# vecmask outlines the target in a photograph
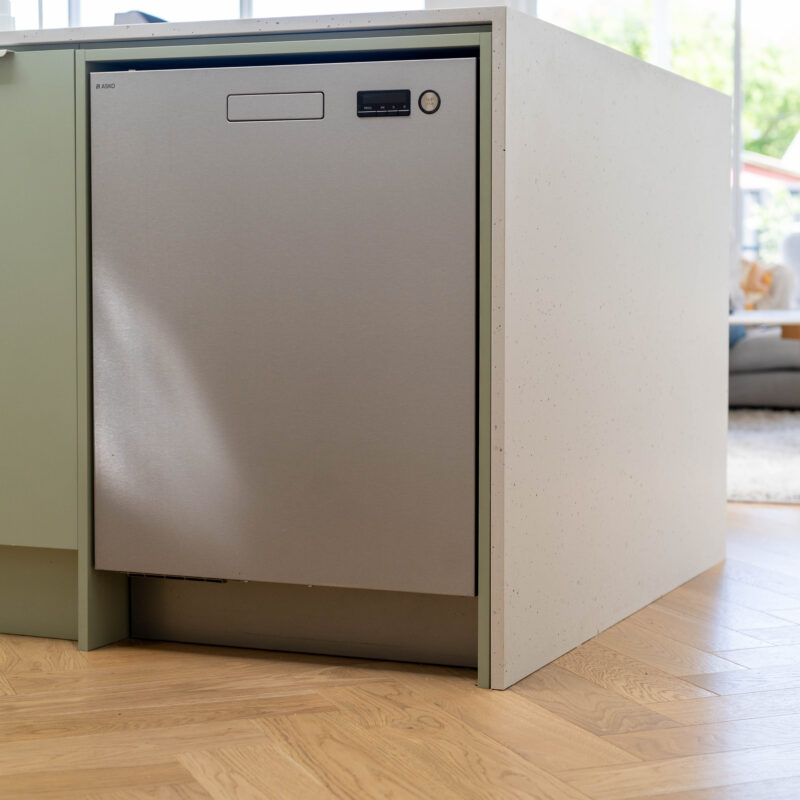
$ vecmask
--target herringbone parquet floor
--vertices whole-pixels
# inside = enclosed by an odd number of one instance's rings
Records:
[[[72,642],[0,635],[0,798],[119,799],[143,798],[357,798],[612,800],[797,800],[800,796],[800,506],[732,505],[729,512],[729,560],[664,597],[503,693],[478,690],[471,671],[208,647],[132,642],[79,654]]]

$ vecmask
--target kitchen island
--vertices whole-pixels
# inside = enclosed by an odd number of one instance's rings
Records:
[[[502,689],[719,561],[724,557],[729,145],[729,101],[721,95],[525,15],[501,8],[0,33],[0,147],[8,157],[0,200],[0,237],[3,241],[0,423],[6,445],[0,465],[0,630],[76,639],[84,650],[136,636],[478,666],[479,685]],[[95,568],[92,286],[91,127],[94,73],[411,59],[473,57],[476,63],[474,308],[474,486],[475,590],[403,591],[327,583],[244,582],[213,575],[136,574]],[[358,565],[359,551],[345,552]]]

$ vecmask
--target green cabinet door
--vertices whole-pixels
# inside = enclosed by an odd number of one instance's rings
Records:
[[[0,300],[0,545],[72,549],[77,548],[77,447],[75,169],[75,71],[73,50],[12,52],[0,59]]]

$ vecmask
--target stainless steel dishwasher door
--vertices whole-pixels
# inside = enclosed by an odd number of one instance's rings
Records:
[[[474,595],[476,326],[476,60],[470,58],[92,73],[91,80],[91,136],[95,566],[106,570],[461,595]],[[408,116],[388,107],[407,90]],[[392,91],[390,95],[364,95],[357,115],[358,92]]]

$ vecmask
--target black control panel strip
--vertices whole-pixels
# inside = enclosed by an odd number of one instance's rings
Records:
[[[357,91],[357,116],[362,117],[395,116],[410,116],[410,90],[370,90],[370,91]]]

